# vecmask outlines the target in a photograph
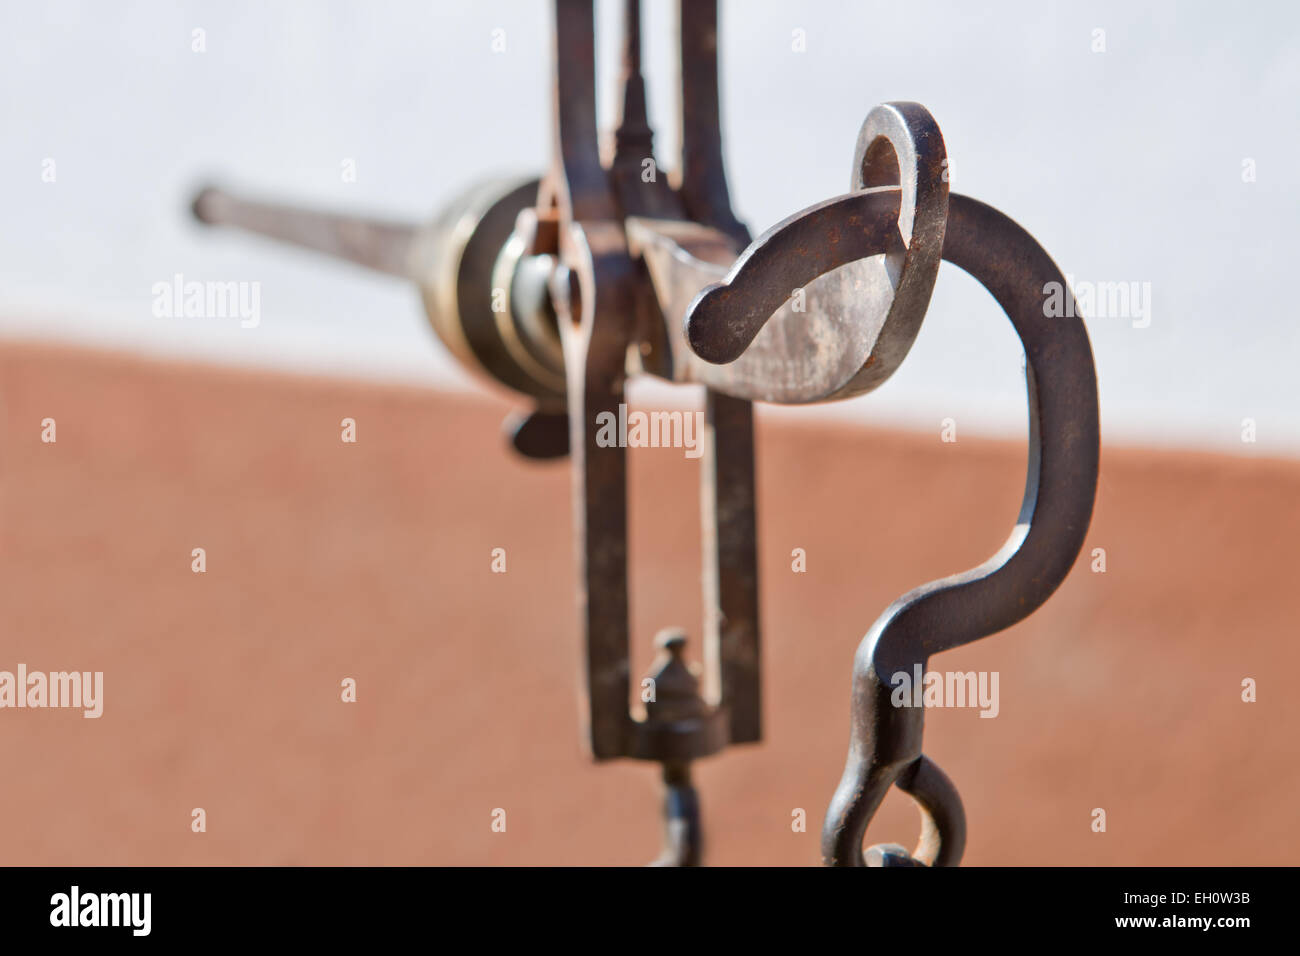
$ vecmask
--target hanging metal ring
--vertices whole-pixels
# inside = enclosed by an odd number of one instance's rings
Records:
[[[960,861],[965,845],[965,815],[959,794],[951,781],[933,761],[922,755],[902,772],[894,783],[898,789],[911,795],[916,802],[922,818],[922,828],[916,849],[909,854],[904,848],[895,844],[882,844],[871,847],[864,854],[865,865],[883,867],[912,866],[954,866]]]

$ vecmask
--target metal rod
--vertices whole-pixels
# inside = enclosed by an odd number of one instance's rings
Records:
[[[316,211],[288,205],[242,198],[212,186],[201,190],[193,201],[192,210],[198,221],[213,225],[226,225],[309,249],[383,273],[418,280],[412,260],[412,252],[420,227],[336,213]]]

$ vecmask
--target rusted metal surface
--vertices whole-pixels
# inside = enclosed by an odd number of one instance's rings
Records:
[[[590,750],[597,760],[631,757],[663,765],[665,846],[659,865],[695,865],[703,858],[699,799],[691,780],[691,762],[733,744],[759,741],[762,729],[753,401],[799,404],[851,397],[879,387],[905,359],[925,315],[942,258],[954,262],[985,285],[1007,312],[1025,347],[1031,423],[1029,472],[1021,517],[1007,545],[983,566],[910,592],[889,608],[864,640],[854,662],[852,731],[848,764],[825,821],[822,855],[828,864],[947,865],[960,861],[966,825],[956,788],[921,750],[923,709],[891,707],[889,675],[1015,623],[1044,602],[1072,564],[1089,522],[1097,471],[1097,402],[1091,354],[1081,320],[1043,317],[1043,283],[1064,280],[1040,247],[1010,219],[968,198],[948,194],[944,142],[934,118],[918,103],[886,103],[867,114],[854,153],[850,191],[792,215],[754,241],[731,210],[719,128],[717,3],[681,1],[679,13],[681,152],[668,175],[655,159],[641,66],[640,4],[625,0],[619,126],[603,156],[596,122],[594,13],[591,0],[555,0],[553,161],[539,180],[489,184],[470,191],[430,226],[404,226],[249,202],[209,189],[194,204],[200,219],[240,226],[417,282],[437,336],[461,362],[528,399],[529,408],[505,423],[515,450],[529,458],[571,458],[584,721]],[[643,715],[631,707],[626,448],[598,440],[601,416],[618,418],[630,374],[705,386],[700,498],[703,559],[702,673],[687,662],[685,631],[664,631]],[[912,853],[892,844],[861,850],[866,826],[890,785],[911,794],[922,811],[922,839]]]
[[[893,605],[865,638],[854,667],[854,714],[848,766],[826,817],[822,855],[828,864],[864,864],[861,841],[868,823],[891,784],[912,794],[923,811],[923,838],[911,859],[944,865],[958,862],[964,843],[964,816],[952,783],[920,753],[924,709],[891,705],[892,675],[925,666],[929,656],[1002,630],[1036,610],[1064,578],[1083,543],[1095,494],[1099,440],[1095,372],[1086,330],[1072,308],[1066,320],[1045,316],[1042,294],[1051,282],[1066,288],[1062,274],[1032,238],[1004,215],[967,197],[951,196],[935,182],[941,168],[913,160],[927,143],[930,157],[943,156],[937,130],[916,104],[872,111],[864,125],[855,153],[853,192],[792,217],[753,243],[722,282],[705,289],[688,309],[687,335],[691,345],[710,359],[723,361],[743,355],[789,290],[858,258],[885,254],[908,234],[907,255],[936,268],[938,251],[984,284],[1005,309],[1025,348],[1030,412],[1029,467],[1022,513],[1007,545],[983,566],[912,591]],[[928,305],[932,274],[915,283],[909,294],[906,259],[889,312],[905,326],[892,353],[900,362]],[[909,167],[917,172],[898,189],[885,185]],[[899,862],[897,853],[875,853],[880,862]]]
[[[569,379],[570,445],[573,455],[581,612],[585,633],[590,743],[597,759],[628,756],[663,762],[670,838],[663,860],[691,864],[699,859],[698,799],[682,781],[689,779],[689,761],[734,743],[758,740],[760,730],[757,591],[752,416],[748,402],[709,392],[706,401],[708,424],[701,465],[705,603],[704,644],[710,684],[696,714],[675,719],[650,706],[643,721],[628,710],[629,662],[625,448],[599,446],[596,424],[602,412],[618,414],[629,358],[662,345],[663,320],[643,265],[632,261],[622,221],[629,216],[683,219],[683,204],[656,172],[645,114],[644,85],[639,68],[639,3],[626,3],[622,119],[608,176],[590,162],[596,154],[592,4],[565,0],[556,6],[557,158],[548,179],[557,198],[560,260],[567,274],[557,308]],[[614,222],[610,206],[622,213]],[[653,174],[643,175],[648,160]]]
[[[920,327],[938,271],[947,204],[946,153],[936,124],[925,109],[914,103],[893,103],[873,108],[863,125],[855,158],[852,194],[808,208],[775,226],[744,251],[723,280],[702,291],[690,308],[687,337],[693,352],[711,363],[733,363],[750,353],[767,351],[779,341],[778,361],[796,355],[816,355],[824,367],[846,352],[854,359],[851,375],[822,394],[802,395],[786,400],[813,400],[848,396],[872,389],[888,378],[906,355]],[[755,341],[770,319],[794,295],[825,274],[866,259],[880,271],[862,278],[864,289],[843,289],[825,304],[828,313],[877,293],[867,305],[884,319],[864,356],[853,351],[851,340],[838,341],[819,324],[835,320],[811,310],[790,316],[782,335]],[[869,186],[899,192],[896,230],[883,250],[869,241],[872,233],[865,191]],[[851,323],[850,332],[870,323]],[[835,342],[826,350],[824,339]]]
[[[923,671],[930,656],[1003,630],[1033,613],[1063,581],[1082,546],[1093,508],[1099,458],[1098,402],[1093,358],[1085,327],[1079,317],[1055,318],[1044,315],[1042,292],[1047,282],[1066,283],[1058,268],[1029,234],[1000,212],[965,196],[952,196],[943,255],[982,283],[1005,310],[1025,348],[1029,419],[1028,471],[1022,508],[1015,527],[1001,550],[978,568],[921,586],[893,603],[866,635],[855,656],[850,750],[845,772],[827,813],[822,842],[823,861],[832,865],[862,865],[862,835],[889,787],[910,772],[916,775],[906,785],[936,824],[915,855],[943,863],[958,863],[964,841],[964,822],[954,789],[931,764],[920,771],[924,708],[892,706],[890,676],[919,664]]]
[[[721,141],[718,65],[718,20],[716,0],[697,2],[682,0],[679,4],[680,116],[681,149],[680,161],[673,175],[674,185],[690,220],[718,230],[727,235],[741,248],[750,241],[749,231],[735,216],[731,208]]]
[[[855,164],[853,193],[809,207],[770,229],[737,258],[728,255],[728,236],[697,225],[637,218],[628,221],[629,243],[647,262],[668,328],[674,380],[698,382],[733,396],[793,405],[848,397],[877,388],[898,368],[918,333],[938,271],[947,203],[946,154],[936,123],[923,108],[910,102],[879,106],[868,115]],[[883,253],[868,241],[883,223],[897,224]],[[877,185],[891,175],[893,184]]]

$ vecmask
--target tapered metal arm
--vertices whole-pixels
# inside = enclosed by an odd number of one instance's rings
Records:
[[[379,272],[419,281],[420,277],[412,260],[412,253],[420,228],[416,225],[389,222],[243,198],[213,187],[201,189],[191,206],[197,219],[207,224],[231,226],[329,255]]]

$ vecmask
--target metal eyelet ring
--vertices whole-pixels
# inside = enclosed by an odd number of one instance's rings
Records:
[[[964,851],[966,832],[964,809],[955,786],[942,770],[926,756],[922,755],[899,775],[895,783],[898,789],[911,795],[916,802],[922,818],[922,830],[915,850],[910,855],[898,844],[879,844],[868,848],[864,854],[864,861],[868,867],[929,866],[954,866],[959,862]]]

